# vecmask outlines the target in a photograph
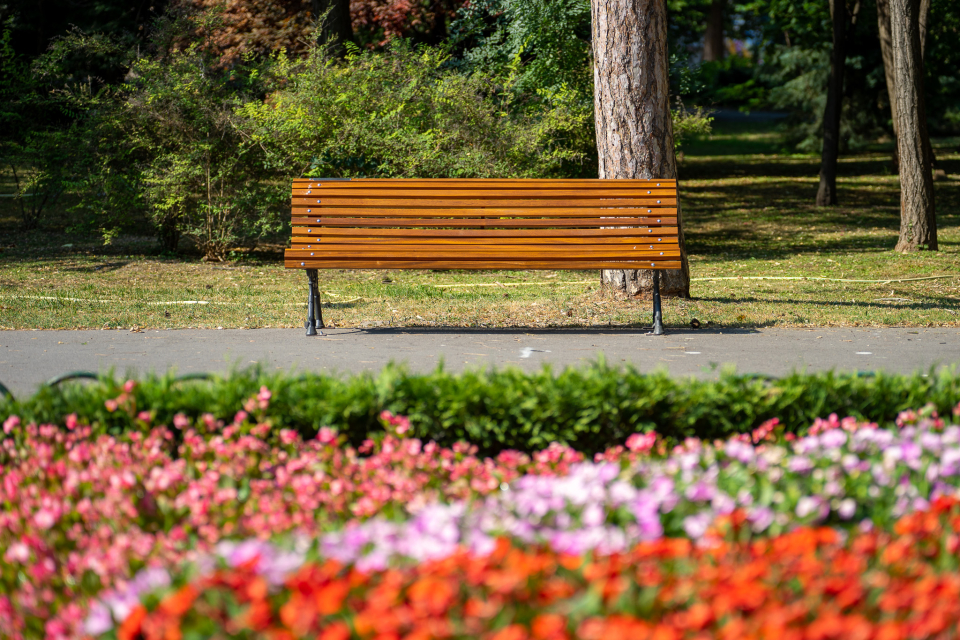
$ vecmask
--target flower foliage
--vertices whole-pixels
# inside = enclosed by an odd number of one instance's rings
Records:
[[[776,537],[743,543],[732,540],[748,524],[742,513],[733,513],[716,529],[717,539],[710,545],[696,545],[685,539],[663,539],[640,544],[623,553],[605,556],[564,554],[545,548],[518,547],[501,538],[491,552],[480,556],[463,550],[442,559],[369,573],[331,560],[308,562],[290,574],[280,589],[273,589],[253,560],[154,592],[132,610],[116,633],[118,639],[220,636],[225,631],[275,638],[477,638],[506,639],[695,638],[934,638],[953,631],[960,616],[960,575],[958,568],[960,501],[942,497],[927,511],[902,518],[891,532],[863,532],[846,539],[834,529],[804,527]]]
[[[111,626],[126,621],[144,596],[170,581],[166,570],[185,566],[206,576],[218,562],[237,570],[250,562],[272,589],[305,560],[338,562],[345,570],[369,574],[468,555],[480,559],[500,549],[500,538],[525,549],[581,557],[593,554],[618,556],[665,538],[683,538],[707,547],[724,527],[735,527],[737,541],[781,535],[800,528],[826,524],[853,535],[893,531],[898,517],[928,509],[932,500],[956,494],[960,476],[960,426],[949,426],[931,410],[902,413],[894,430],[835,416],[815,422],[807,436],[793,437],[772,420],[745,436],[711,442],[689,439],[671,449],[653,433],[637,434],[590,460],[570,448],[554,445],[532,455],[503,450],[496,458],[479,458],[476,448],[463,442],[448,448],[413,438],[410,420],[385,412],[380,416],[383,430],[354,449],[333,430],[323,427],[312,441],[270,423],[274,393],[265,386],[247,398],[229,423],[207,414],[195,420],[177,413],[171,427],[154,424],[155,415],[137,402],[137,384],[130,381],[104,403],[107,413],[126,413],[140,428],[115,435],[97,433],[75,415],[67,415],[63,426],[22,424],[17,416],[6,419],[0,444],[0,636],[14,638],[71,638]],[[279,537],[275,551],[265,541]]]

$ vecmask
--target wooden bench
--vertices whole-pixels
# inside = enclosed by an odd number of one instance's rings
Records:
[[[309,285],[307,335],[316,335],[316,330],[324,327],[320,303],[317,269],[654,269],[653,334],[663,334],[659,289],[659,270],[680,268],[677,216],[677,181],[673,180],[324,179],[295,179],[292,194],[292,246],[285,251],[285,267],[306,270]]]

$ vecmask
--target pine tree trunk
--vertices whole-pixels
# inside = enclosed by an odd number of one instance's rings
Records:
[[[707,62],[723,60],[725,55],[724,36],[724,16],[725,0],[713,0],[708,17],[704,38],[703,60]]]
[[[888,97],[891,111],[891,120],[895,139],[897,138],[898,124],[896,90],[896,84],[894,72],[893,49],[890,22],[890,0],[876,0],[878,20],[878,29]],[[930,0],[921,0],[920,11],[920,23],[921,57],[925,56],[925,47],[930,8]],[[894,164],[899,166],[897,146],[894,145]]]
[[[932,170],[932,151],[927,131],[923,82],[923,66],[920,31],[921,0],[890,0],[890,16],[895,76],[898,126],[898,148],[900,163],[901,205],[901,228],[896,250],[905,252],[923,249],[938,250]]]
[[[831,206],[837,204],[836,179],[837,175],[843,91],[843,77],[846,53],[845,49],[846,37],[847,14],[845,0],[831,0],[832,30],[833,46],[831,56],[827,98],[823,120],[823,138],[819,188],[816,198],[816,206]]]
[[[897,107],[893,57],[893,48],[890,30],[890,0],[876,0],[878,20],[878,29],[888,97],[890,104],[892,124],[895,138],[897,137]]]
[[[594,57],[595,112],[600,179],[673,179],[677,176],[669,98],[666,0],[592,0],[592,37]],[[603,270],[602,283],[633,297],[650,297],[652,293],[652,270]],[[678,219],[682,269],[662,271],[661,288],[663,295],[689,297],[689,268],[684,246],[683,229],[678,202]]]
[[[311,4],[314,20],[319,21],[317,33],[319,44],[325,44],[332,43],[331,52],[337,56],[343,56],[345,52],[344,42],[352,41],[354,37],[350,13],[350,0],[311,0]]]

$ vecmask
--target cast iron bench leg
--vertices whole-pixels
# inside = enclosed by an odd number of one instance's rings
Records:
[[[664,331],[662,321],[662,315],[660,291],[659,285],[660,281],[659,270],[654,270],[653,283],[653,335],[663,335]]]
[[[308,279],[308,317],[305,326],[307,336],[313,336],[317,335],[317,329],[324,329],[324,323],[322,317],[322,312],[318,287],[318,273],[316,269],[307,269],[306,272]]]

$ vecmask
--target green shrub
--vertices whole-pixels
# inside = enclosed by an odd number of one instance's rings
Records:
[[[509,448],[530,451],[561,441],[589,454],[623,442],[631,433],[653,429],[676,440],[691,436],[713,439],[750,431],[768,419],[778,417],[789,431],[802,432],[817,418],[835,414],[884,423],[892,422],[900,411],[931,404],[944,416],[960,401],[960,373],[948,370],[928,377],[879,374],[865,378],[852,374],[794,374],[776,381],[725,372],[715,381],[677,380],[664,373],[645,375],[633,369],[613,369],[602,362],[586,368],[526,373],[516,369],[469,371],[455,376],[441,370],[418,375],[390,365],[377,376],[334,377],[315,374],[294,375],[251,369],[206,381],[176,381],[172,375],[146,377],[131,394],[134,404],[109,412],[104,403],[122,394],[121,383],[106,376],[93,385],[66,384],[59,388],[42,388],[31,399],[0,401],[0,418],[16,414],[26,421],[61,424],[71,412],[105,432],[144,428],[135,416],[143,410],[153,414],[153,423],[172,424],[174,414],[182,412],[193,418],[208,412],[228,423],[246,400],[264,386],[272,391],[271,410],[275,427],[293,428],[309,438],[324,424],[337,428],[356,445],[381,427],[377,417],[383,409],[410,417],[416,436],[449,445],[461,439],[477,445],[487,454]]]
[[[314,48],[306,60],[296,62],[277,57],[275,70],[285,87],[259,103],[246,103],[239,114],[257,127],[252,140],[271,152],[270,164],[285,168],[290,176],[448,178],[499,177],[555,177],[563,174],[568,163],[581,163],[583,154],[560,141],[586,126],[586,116],[571,108],[562,94],[534,114],[523,111],[517,101],[538,99],[534,96],[516,97],[490,76],[479,73],[464,74],[448,67],[449,57],[443,50],[396,41],[382,54],[352,48],[343,62],[330,61],[322,48]]]

